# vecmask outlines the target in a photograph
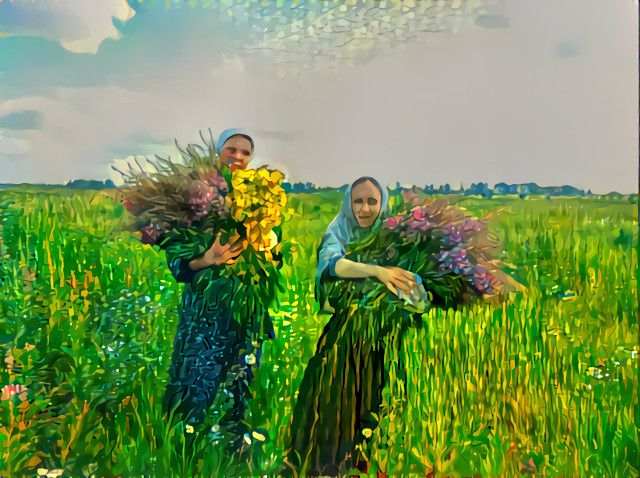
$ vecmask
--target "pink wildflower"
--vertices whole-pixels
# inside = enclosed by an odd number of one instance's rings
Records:
[[[417,220],[419,221],[423,221],[426,217],[423,209],[421,208],[416,208],[413,213],[413,217]]]
[[[0,399],[3,400],[7,400],[16,395],[23,394],[20,398],[23,400],[26,398],[24,394],[27,391],[26,387],[21,385],[10,384],[2,388]]]

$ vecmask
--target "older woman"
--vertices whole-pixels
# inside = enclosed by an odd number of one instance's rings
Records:
[[[291,423],[287,461],[299,473],[327,475],[337,475],[341,467],[364,466],[363,460],[354,455],[356,447],[376,425],[385,379],[384,352],[379,339],[386,320],[402,320],[403,311],[377,310],[367,302],[360,291],[347,287],[347,294],[341,297],[327,293],[326,289],[339,281],[377,281],[384,284],[394,294],[409,293],[419,287],[415,275],[403,269],[355,261],[345,257],[349,245],[369,240],[380,230],[388,205],[388,193],[374,178],[364,177],[354,182],[348,189],[340,212],[329,227],[318,251],[317,297],[320,304],[334,311],[319,340],[316,353],[309,362],[301,384]]]
[[[238,296],[238,284],[234,277],[222,273],[223,267],[233,263],[240,249],[231,244],[222,244],[215,220],[207,217],[188,228],[172,231],[163,242],[170,270],[177,281],[185,284],[179,314],[179,321],[170,370],[170,379],[163,402],[164,409],[175,414],[186,423],[187,432],[194,432],[194,426],[202,423],[216,396],[226,397],[230,406],[220,422],[223,428],[240,440],[265,439],[262,433],[250,434],[248,426],[243,422],[247,408],[247,390],[260,356],[262,340],[273,337],[273,327],[267,314],[252,321],[260,330],[248,330],[244,318],[233,316],[234,304],[244,298]],[[252,157],[254,146],[252,138],[243,132],[234,129],[223,132],[218,143],[219,162],[232,169],[245,169]],[[202,281],[197,279],[207,273],[206,291],[201,288]]]

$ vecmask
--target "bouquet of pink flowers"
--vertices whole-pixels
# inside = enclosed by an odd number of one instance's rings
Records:
[[[464,278],[478,295],[492,295],[513,284],[513,280],[501,270],[492,258],[491,253],[499,244],[499,239],[488,231],[487,224],[490,216],[480,219],[465,215],[464,211],[451,205],[444,199],[426,199],[421,203],[413,205],[409,211],[388,218],[385,227],[398,233],[399,238],[410,243],[417,243],[437,239],[441,250],[430,256],[429,260],[436,262],[440,272],[452,273]]]
[[[366,230],[356,230],[352,242],[348,244],[346,257],[356,261],[398,267],[412,272],[418,277],[428,297],[417,299],[422,302],[445,307],[468,303],[479,297],[498,297],[505,292],[521,289],[520,285],[502,270],[502,265],[492,257],[492,253],[499,244],[498,238],[490,232],[487,226],[490,217],[477,219],[444,199],[427,199],[420,201],[416,196],[408,196],[396,209],[396,213],[386,219],[380,231],[374,233]],[[365,281],[350,287],[360,287],[365,295],[373,301],[384,294],[384,300],[393,302],[396,306],[405,307],[397,298],[387,294],[386,288],[375,281]],[[346,293],[341,282],[336,282],[330,294],[337,298]]]

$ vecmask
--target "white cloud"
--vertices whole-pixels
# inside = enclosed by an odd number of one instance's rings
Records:
[[[197,131],[211,127],[215,135],[229,127],[253,127],[267,123],[264,112],[273,107],[273,83],[242,74],[242,64],[236,59],[232,59],[219,68],[200,75],[184,75],[183,71],[168,69],[162,82],[152,83],[143,91],[132,91],[116,86],[84,88],[56,88],[52,97],[35,96],[6,101],[0,105],[0,115],[25,110],[37,110],[43,115],[42,131],[24,132],[24,137],[28,139],[28,150],[22,149],[23,161],[34,174],[31,178],[18,178],[17,174],[23,174],[24,168],[7,171],[7,181],[31,181],[63,182],[77,178],[92,179],[105,178],[109,172],[109,165],[116,159],[129,156],[121,153],[130,148],[132,154],[177,155],[173,142],[176,137],[181,144],[201,142]],[[156,141],[144,141],[145,137]]]
[[[75,53],[96,53],[101,43],[108,38],[118,38],[118,32],[113,23],[113,17],[124,22],[132,18],[135,13],[126,0],[42,0],[38,2],[26,2],[16,1],[3,7],[4,13],[19,20],[11,22],[2,29],[4,34],[42,36],[50,40],[59,42],[64,48]]]
[[[30,150],[29,142],[25,133],[19,132],[13,132],[14,135],[10,137],[5,135],[0,135],[0,150],[2,154],[13,155],[20,155],[20,156],[28,154]]]
[[[64,0],[58,3],[64,4],[64,9],[79,17],[85,29],[67,32],[60,38],[60,42],[65,49],[77,53],[95,53],[102,41],[108,38],[119,38],[118,32],[113,25],[112,17],[122,21],[126,21],[133,17],[135,13],[126,0],[93,0],[89,2],[85,0]]]

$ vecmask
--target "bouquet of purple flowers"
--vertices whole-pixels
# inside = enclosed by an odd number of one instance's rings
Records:
[[[492,295],[514,285],[513,279],[502,271],[497,262],[492,259],[492,253],[500,244],[498,238],[490,232],[487,225],[491,215],[479,219],[466,215],[462,209],[454,207],[444,199],[426,199],[421,203],[413,205],[408,211],[388,218],[384,227],[396,232],[402,241],[415,244],[436,239],[440,246],[440,251],[429,256],[428,260],[435,261],[441,273],[452,273],[466,279],[471,289],[479,295]]]
[[[416,196],[408,196],[396,209],[396,213],[387,218],[378,232],[357,231],[353,241],[347,245],[347,259],[386,266],[396,266],[412,272],[419,277],[428,295],[427,302],[437,306],[447,307],[468,303],[479,297],[499,297],[506,292],[517,290],[522,287],[502,270],[504,266],[492,257],[492,253],[500,244],[498,238],[487,227],[490,216],[478,219],[443,199],[426,199],[421,202]],[[386,288],[375,281],[364,281],[355,287],[362,287],[362,293],[373,300],[383,295],[397,306],[404,307],[396,298],[386,294]],[[344,293],[341,283],[336,283],[331,293],[336,299]]]

